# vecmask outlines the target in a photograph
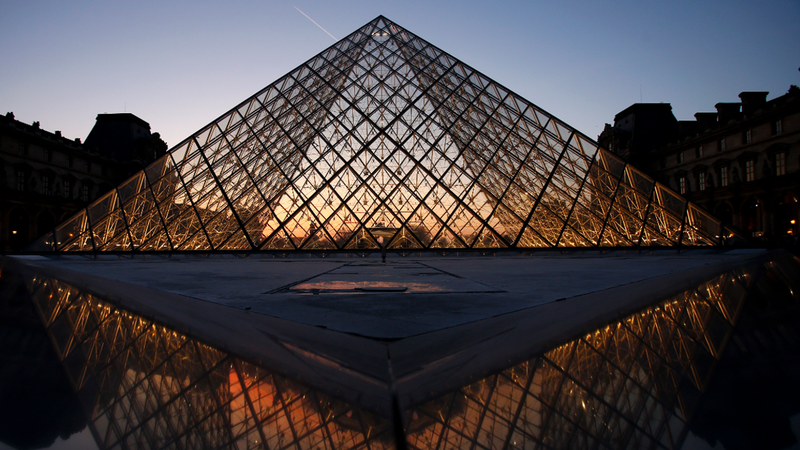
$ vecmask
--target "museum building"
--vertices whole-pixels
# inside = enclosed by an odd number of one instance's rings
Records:
[[[740,248],[740,233],[545,111],[381,15],[241,103],[38,239],[25,253],[0,259],[0,337],[8,360],[41,362],[6,366],[3,385],[61,376],[57,409],[28,389],[0,408],[19,423],[36,423],[37,431],[2,420],[0,441],[28,444],[37,436],[83,438],[100,449],[153,448],[307,449],[689,448],[701,441],[730,448],[751,443],[778,449],[793,438],[792,419],[800,410],[798,375],[800,261],[784,251]],[[38,422],[10,412],[22,404]],[[56,411],[80,411],[67,420]],[[741,370],[756,361],[760,370]]]
[[[800,89],[792,85],[787,93],[767,101],[768,92],[743,92],[739,94],[740,102],[724,102],[715,104],[716,112],[698,112],[692,121],[676,121],[669,103],[635,104],[616,115],[613,127],[607,124],[598,141],[607,148],[713,214],[725,224],[742,231],[748,239],[768,245],[796,246],[800,220],[798,205],[800,191]]]
[[[19,252],[38,237],[52,231],[54,227],[152,161],[165,152],[166,146],[157,133],[151,134],[149,124],[132,114],[100,114],[84,144],[80,138],[68,139],[59,131],[50,132],[42,129],[39,122],[27,124],[15,119],[14,114],[10,112],[0,118],[0,221],[0,252]]]

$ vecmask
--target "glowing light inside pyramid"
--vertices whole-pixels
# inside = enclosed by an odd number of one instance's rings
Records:
[[[437,48],[380,16],[247,100],[171,150],[167,155],[38,241],[38,249],[91,251],[122,250],[334,250],[389,249],[580,247],[654,245],[713,245],[732,232],[722,229],[719,222],[539,108]]]

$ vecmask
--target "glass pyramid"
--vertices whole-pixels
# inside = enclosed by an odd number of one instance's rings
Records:
[[[81,211],[28,249],[36,251],[335,250],[512,248],[559,247],[716,245],[733,232],[722,228],[719,221],[600,147],[592,140],[462,62],[392,22],[381,15],[251,97],[181,143],[157,161]]]

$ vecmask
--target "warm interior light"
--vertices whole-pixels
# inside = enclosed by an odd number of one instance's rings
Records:
[[[793,226],[796,222],[796,220],[792,219],[791,221],[790,219],[790,222]]]
[[[16,229],[15,231],[14,229],[12,232],[13,235],[16,235],[17,233]]]

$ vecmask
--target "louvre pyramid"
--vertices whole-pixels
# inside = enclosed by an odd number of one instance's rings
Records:
[[[71,251],[304,250],[427,249],[714,245],[731,230],[722,230],[720,222],[603,149],[592,140],[477,71],[381,15],[251,97],[175,147],[168,153],[36,242],[30,250]]]

